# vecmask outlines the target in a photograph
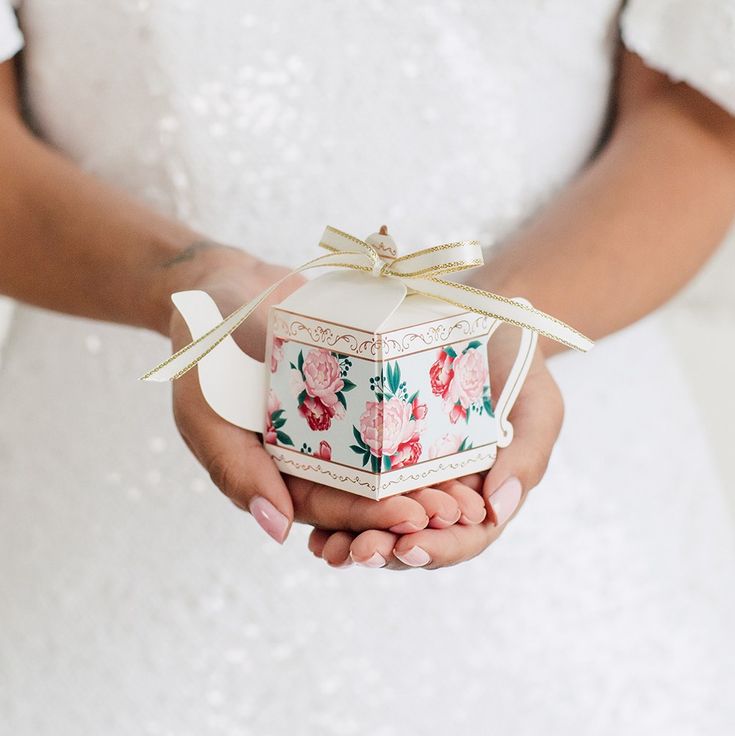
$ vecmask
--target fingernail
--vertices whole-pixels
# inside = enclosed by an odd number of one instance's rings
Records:
[[[405,564],[411,567],[422,567],[432,560],[426,551],[418,546],[411,547],[411,549],[404,553],[400,554],[394,550],[393,554],[401,561]]]
[[[459,523],[465,525],[475,525],[483,522],[487,514],[487,513],[484,507],[481,512],[476,518],[463,514],[460,516]]]
[[[510,518],[520,502],[522,491],[521,483],[518,478],[510,477],[495,491],[488,497],[488,502],[493,512],[496,526],[502,525]]]
[[[428,517],[426,517],[426,520],[423,526],[417,524],[409,521],[400,523],[389,528],[389,531],[398,534],[406,534],[415,532],[421,530],[425,528],[428,521]]]
[[[370,568],[380,568],[386,565],[386,560],[380,553],[376,552],[367,560],[358,560],[352,557],[353,561],[358,565]]]
[[[265,498],[261,496],[257,496],[252,499],[249,506],[249,510],[256,521],[267,534],[280,544],[284,543],[289,524],[287,517],[277,510],[273,504]]]
[[[461,512],[458,508],[456,515],[453,519],[448,519],[441,516],[437,514],[434,515],[433,519],[442,523],[447,526],[451,526],[458,522],[461,516]]]

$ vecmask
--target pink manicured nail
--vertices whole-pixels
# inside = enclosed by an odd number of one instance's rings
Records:
[[[352,558],[355,562],[358,565],[370,568],[380,568],[386,565],[386,561],[384,557],[379,553],[375,552],[369,559],[362,561]]]
[[[418,546],[414,546],[407,552],[400,554],[394,550],[394,555],[405,564],[411,567],[422,567],[431,561],[431,559],[427,552]]]
[[[412,522],[407,521],[393,526],[389,528],[389,531],[398,534],[407,534],[416,532],[421,530],[425,528],[426,524],[420,526]],[[428,516],[425,522],[428,523]]]
[[[503,525],[512,515],[519,503],[522,495],[522,486],[520,481],[514,477],[510,477],[494,492],[489,496],[488,501],[495,518],[495,526]]]
[[[249,507],[250,512],[257,522],[265,532],[280,544],[284,543],[289,524],[287,517],[277,510],[274,505],[262,496],[256,496],[251,501]]]

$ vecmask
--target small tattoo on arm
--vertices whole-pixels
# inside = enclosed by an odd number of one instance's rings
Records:
[[[212,241],[206,240],[201,240],[193,243],[185,248],[172,258],[164,262],[161,267],[166,269],[194,259],[201,251],[217,248],[226,248],[232,250],[238,249]]]

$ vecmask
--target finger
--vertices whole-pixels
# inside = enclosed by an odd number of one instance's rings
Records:
[[[457,502],[451,495],[437,488],[424,488],[405,494],[405,495],[421,504],[429,518],[429,527],[444,528],[457,522],[461,516],[461,512]]]
[[[331,567],[347,567],[353,564],[350,556],[350,546],[355,535],[342,531],[338,531],[331,534],[324,545],[321,556]]]
[[[455,501],[460,512],[458,520],[460,524],[477,524],[483,522],[487,514],[483,496],[477,491],[462,482],[458,480],[451,480],[446,482],[439,484],[439,488],[446,494],[452,497]],[[481,488],[481,482],[477,485]]]
[[[395,496],[379,501],[359,496],[302,479],[286,475],[285,480],[293,501],[295,516],[299,521],[323,528],[332,530],[361,531],[369,529],[380,529],[389,530],[399,533],[408,533],[422,529],[427,526],[429,519],[422,505],[415,500],[404,496]]]
[[[481,493],[486,473],[476,473],[468,475],[456,479],[461,483],[478,493]]]
[[[509,446],[500,450],[495,463],[486,476],[483,491],[487,504],[489,517],[495,525],[501,526],[507,523],[519,509],[530,490],[538,484],[545,473],[552,450],[560,431],[563,419],[563,401],[559,390],[549,372],[544,369],[534,374],[533,379],[528,381],[511,414],[515,436]]]
[[[471,559],[479,554],[502,533],[503,528],[487,523],[469,525],[456,525],[443,529],[426,529],[416,533],[402,536],[397,541],[393,550],[394,556],[404,567],[432,569],[449,566]]]
[[[249,511],[264,531],[279,543],[284,543],[295,515],[290,495],[281,474],[255,434],[236,427],[220,417],[208,406],[200,391],[197,377],[193,370],[174,383],[174,409],[177,425],[185,441],[209,474],[214,484],[239,507]]]
[[[371,568],[380,568],[395,560],[392,554],[393,549],[399,537],[395,534],[389,532],[376,530],[369,530],[357,535],[352,542],[350,549],[350,555],[355,564]]]
[[[317,528],[313,528],[309,536],[308,543],[308,549],[317,557],[322,557],[323,548],[332,532],[330,531]]]

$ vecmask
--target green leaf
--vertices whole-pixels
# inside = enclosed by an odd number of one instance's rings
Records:
[[[373,473],[378,473],[380,470],[380,459],[374,455],[370,454],[371,468]]]
[[[282,417],[279,418],[274,420],[272,420],[272,425],[274,429],[278,429],[284,426],[286,422],[286,418]]]
[[[375,396],[377,401],[380,402],[384,401],[384,394],[382,393],[376,392]]]
[[[471,443],[468,442],[469,438],[465,437],[462,441],[458,449],[458,452],[461,452],[471,448]]]
[[[419,391],[415,391],[408,399],[408,403],[411,404],[412,404],[417,397],[419,393]]]
[[[480,347],[482,343],[481,342],[477,340],[472,340],[466,347],[463,351],[463,353],[465,353],[469,350],[478,348]]]
[[[393,395],[396,394],[400,385],[400,366],[396,363],[393,364],[387,363],[387,371],[388,385]]]
[[[355,438],[358,444],[363,448],[367,449],[367,446],[363,440],[361,435],[358,429],[353,425],[353,435]]]
[[[294,370],[298,370],[296,365],[291,361],[290,363],[289,361],[290,368]]]
[[[274,422],[281,418],[285,411],[286,410],[282,408],[275,411],[271,414],[271,418],[272,422]]]
[[[450,346],[445,346],[443,349],[445,353],[451,357],[452,358],[456,358],[457,354],[455,350]]]
[[[356,453],[358,454],[362,454],[365,452],[365,448],[363,446],[357,445],[351,445],[350,448],[352,450]]]
[[[282,431],[278,430],[276,434],[277,439],[281,444],[293,446],[293,442],[289,435],[288,435]]]
[[[356,384],[350,380],[344,379],[343,382],[343,386],[342,391],[345,392],[349,391],[355,388],[356,388]]]
[[[370,458],[372,457],[369,451],[368,451],[366,452],[365,452],[363,457],[362,464],[364,466],[366,466]]]
[[[297,398],[297,402],[300,407],[304,402],[307,396],[307,394],[306,390],[302,390],[299,394]]]
[[[494,416],[493,409],[491,403],[490,397],[486,394],[483,398],[483,406],[488,415],[492,417]]]
[[[469,421],[470,413],[469,409],[465,411],[465,421],[468,425]]]
[[[342,392],[338,392],[336,395],[339,401],[346,410],[347,407],[346,400]]]
[[[301,373],[303,378],[304,377],[303,370],[304,357],[303,356],[303,350],[299,350],[298,361],[298,369]]]
[[[391,460],[389,456],[385,455],[384,457],[383,455],[383,469],[388,472],[391,468]]]

